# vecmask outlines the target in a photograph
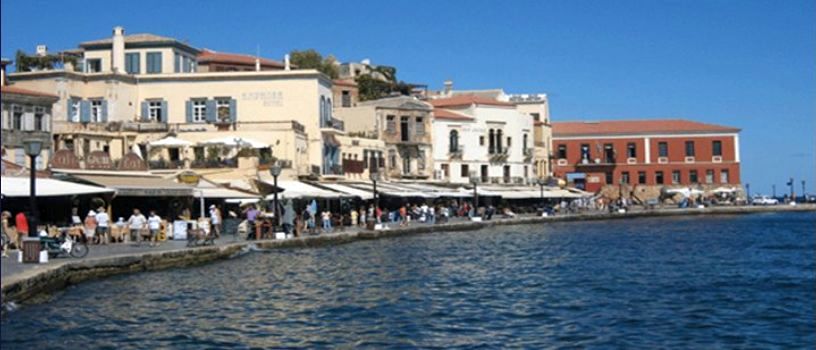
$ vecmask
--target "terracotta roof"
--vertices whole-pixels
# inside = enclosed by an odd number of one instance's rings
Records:
[[[660,133],[671,134],[694,133],[727,132],[739,132],[741,129],[680,119],[664,119],[662,120],[621,120],[590,122],[585,121],[557,122],[552,123],[553,136],[602,135],[643,134],[651,134]]]
[[[52,94],[36,91],[21,88],[13,86],[3,85],[5,86],[0,86],[0,93],[7,94],[15,94],[33,96],[45,97],[58,98],[58,96]]]
[[[435,119],[456,120],[467,121],[475,119],[470,116],[445,109],[438,108],[434,108],[433,112]]]
[[[253,65],[255,64],[255,56],[240,54],[220,52],[205,49],[201,51],[197,57],[199,64],[212,62],[219,63]],[[281,62],[264,58],[260,58],[260,62],[261,66],[280,68],[285,68],[285,64]]]
[[[442,107],[463,106],[474,105],[472,104],[481,105],[504,106],[512,107],[514,104],[476,95],[461,95],[445,98],[428,100],[434,107]]]

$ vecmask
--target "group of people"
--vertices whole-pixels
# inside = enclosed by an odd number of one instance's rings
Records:
[[[152,209],[146,218],[138,208],[133,209],[132,215],[126,221],[120,216],[117,222],[111,223],[109,215],[104,208],[100,207],[96,211],[90,210],[83,220],[79,217],[77,208],[72,209],[72,226],[68,233],[85,241],[86,244],[92,244],[105,245],[111,243],[124,242],[122,243],[132,242],[136,243],[149,242],[149,246],[156,246],[160,245],[159,234],[164,224],[162,218]],[[118,234],[114,235],[112,231],[115,226]]]

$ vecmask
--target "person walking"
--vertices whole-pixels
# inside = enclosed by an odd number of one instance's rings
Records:
[[[159,232],[161,228],[161,218],[157,215],[155,210],[151,210],[147,222],[148,227],[149,231],[149,242],[150,240],[149,246],[151,247],[159,245],[158,236]]]
[[[256,209],[254,204],[250,204],[245,212],[247,223],[248,221],[248,239],[257,239],[256,231],[256,221],[259,211]]]
[[[295,219],[296,214],[291,203],[291,201],[287,200],[283,207],[283,212],[281,217],[282,223],[282,227],[284,232],[287,236],[292,233],[294,227]]]
[[[357,210],[352,209],[350,212],[350,221],[351,219],[350,225],[353,226],[357,226],[358,224],[358,214]]]
[[[129,235],[129,239],[139,244],[141,243],[141,237],[140,233],[145,227],[147,220],[143,214],[142,215],[139,209],[133,209],[133,214],[128,218]]]
[[[325,233],[330,233],[332,230],[332,223],[331,225],[332,216],[331,212],[327,209],[322,212],[321,217],[322,217],[323,231]]]
[[[406,206],[404,204],[400,207],[399,211],[400,221],[400,226],[403,226],[407,225],[408,221],[407,217],[408,215]]]
[[[213,232],[216,239],[220,238],[221,230],[222,218],[220,209],[214,204],[209,207],[209,213],[211,221],[211,228]]]
[[[102,206],[97,209],[96,218],[97,226],[96,233],[99,244],[106,245],[109,241],[109,224],[110,220],[108,215]]]
[[[96,244],[95,234],[97,229],[96,212],[92,210],[90,210],[86,217],[84,221],[84,229],[86,243],[89,245]]]
[[[18,233],[19,237],[27,236],[31,237],[29,230],[29,227],[26,212],[22,211],[15,216],[15,227]]]

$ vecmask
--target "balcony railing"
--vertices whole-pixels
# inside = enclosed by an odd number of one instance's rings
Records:
[[[226,168],[238,168],[238,163],[237,159],[212,160],[206,159],[201,159],[199,160],[195,160],[191,162],[190,168],[197,169],[203,169]]]
[[[464,150],[464,145],[458,145],[456,149],[450,150],[449,151],[449,155],[450,159],[462,159]]]
[[[344,131],[345,130],[343,121],[335,118],[331,118],[330,120],[321,120],[321,128],[328,128],[335,129],[340,131]]]
[[[364,165],[365,165],[363,161],[359,160],[343,159],[343,172],[347,174],[358,174],[363,173],[365,168]]]
[[[170,169],[180,169],[184,168],[184,161],[180,160],[158,160],[156,161],[148,161],[148,165],[151,170]]]

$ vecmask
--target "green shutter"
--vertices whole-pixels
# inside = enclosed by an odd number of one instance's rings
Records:
[[[217,121],[216,106],[216,101],[212,99],[206,101],[206,119],[208,123],[213,123]]]
[[[108,102],[107,100],[103,100],[102,102],[101,109],[102,109],[101,114],[101,122],[107,122],[108,120]]]
[[[84,101],[80,101],[80,122],[81,122],[85,123],[90,122],[90,101],[86,100],[82,100]]]
[[[73,99],[68,99],[67,102],[67,110],[66,114],[68,123],[73,122],[71,113],[73,104],[76,101]]]
[[[141,120],[144,121],[148,121],[149,119],[148,101],[143,101],[142,103],[141,101]]]
[[[169,117],[167,105],[167,101],[163,100],[161,102],[161,114],[163,119],[162,121],[163,123],[167,123],[169,121]]]

